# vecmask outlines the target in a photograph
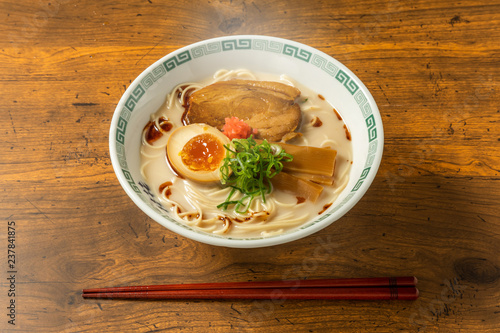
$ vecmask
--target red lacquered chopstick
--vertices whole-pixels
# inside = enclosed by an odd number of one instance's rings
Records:
[[[140,286],[135,286],[117,287],[84,289],[83,294],[98,293],[121,292],[150,291],[179,290],[191,290],[228,289],[286,288],[298,288],[315,287],[313,288],[340,287],[409,287],[416,286],[417,282],[417,278],[413,276],[407,276],[403,277],[388,277],[366,278],[336,279],[288,280],[266,281],[238,282],[207,283],[187,284],[152,285]]]
[[[87,293],[83,293],[83,298],[101,298],[124,299],[275,299],[284,300],[288,299],[303,300],[413,300],[417,299],[419,294],[418,289],[414,287],[367,287],[313,288],[308,287],[304,288],[259,288],[253,289],[249,288],[243,289],[205,289],[149,291],[119,292]]]

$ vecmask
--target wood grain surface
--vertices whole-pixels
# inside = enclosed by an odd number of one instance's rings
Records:
[[[394,1],[368,0],[310,1],[238,0],[182,1],[139,0],[121,1],[53,0],[49,1],[1,0],[0,5],[0,217],[0,332],[389,332],[498,332],[500,325],[500,128],[500,1]],[[376,100],[384,122],[385,142],[384,158],[374,183],[361,201],[343,218],[313,236],[280,246],[250,250],[222,248],[201,244],[174,234],[144,215],[125,194],[114,175],[108,152],[108,133],[113,111],[126,88],[146,67],[173,50],[208,38],[239,34],[262,34],[290,39],[315,47],[345,64],[364,82]],[[245,281],[296,278],[338,278],[415,275],[419,278],[420,299],[411,302],[395,301],[145,301],[83,300],[80,295],[82,288],[145,284]],[[15,252],[15,265],[9,268],[9,251],[9,244]]]

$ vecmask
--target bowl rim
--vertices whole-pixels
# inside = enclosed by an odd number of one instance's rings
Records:
[[[133,202],[148,216],[171,231],[185,237],[202,243],[219,246],[237,248],[255,248],[271,246],[287,243],[309,236],[325,228],[342,217],[356,205],[364,195],[375,178],[382,159],[384,144],[384,133],[382,119],[376,103],[368,89],[358,77],[348,68],[335,58],[315,48],[302,43],[287,39],[263,35],[233,35],[212,38],[184,46],[165,55],[146,68],[139,76],[133,80],[121,97],[114,111],[110,126],[109,143],[110,157],[114,172],[121,186]],[[332,62],[354,81],[360,91],[366,99],[366,104],[370,106],[376,132],[376,150],[372,163],[364,177],[359,179],[359,187],[355,190],[353,195],[334,212],[328,214],[329,210],[322,214],[327,217],[314,223],[308,222],[304,228],[300,227],[284,234],[263,238],[234,238],[215,235],[197,231],[189,227],[172,223],[145,203],[132,188],[127,178],[123,172],[117,154],[117,147],[115,138],[117,134],[117,127],[120,115],[128,98],[133,92],[135,88],[152,70],[172,57],[177,56],[195,48],[212,43],[233,40],[242,41],[262,39],[283,43],[308,51],[313,52]],[[342,191],[353,191],[347,188]]]

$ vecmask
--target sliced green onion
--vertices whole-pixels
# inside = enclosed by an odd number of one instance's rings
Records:
[[[282,147],[276,144],[269,144],[266,139],[258,145],[251,135],[248,139],[233,139],[230,145],[225,145],[226,155],[224,162],[220,169],[222,177],[220,182],[224,185],[231,186],[232,189],[225,201],[216,207],[225,210],[234,205],[234,209],[237,213],[244,214],[248,211],[254,198],[260,196],[265,203],[266,198],[265,196],[271,192],[272,188],[270,179],[283,170],[283,162],[288,162],[293,160],[293,156],[285,152]],[[242,192],[243,196],[238,200],[230,200],[236,191]]]

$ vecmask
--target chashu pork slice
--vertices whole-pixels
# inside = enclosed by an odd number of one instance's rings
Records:
[[[300,124],[301,118],[301,110],[295,99],[300,96],[300,90],[294,87],[277,82],[267,81],[237,80],[231,80],[213,83],[195,92],[188,98],[188,108],[184,120],[185,124],[200,123],[205,123],[221,130],[225,123],[225,118],[236,116],[258,131],[257,138],[266,139],[272,142],[280,141],[284,136],[290,137]]]

